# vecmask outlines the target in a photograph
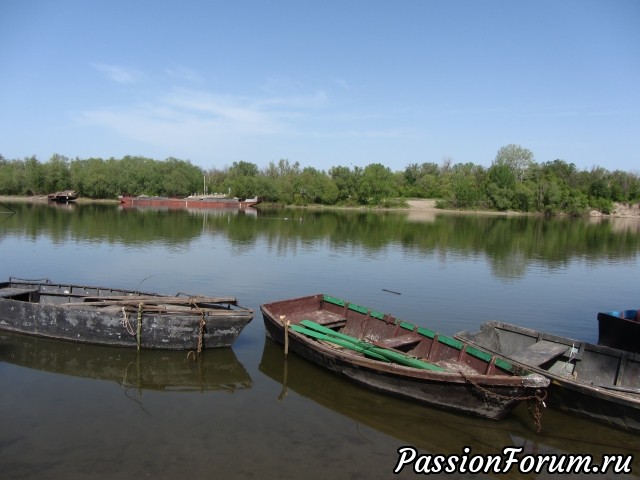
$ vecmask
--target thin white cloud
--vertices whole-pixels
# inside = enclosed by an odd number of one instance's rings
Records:
[[[323,141],[348,138],[383,139],[414,138],[417,132],[394,126],[388,129],[380,128],[376,120],[384,116],[337,110],[325,90],[318,89],[305,92],[301,85],[287,79],[271,80],[270,88],[258,90],[261,95],[248,96],[221,94],[205,90],[181,87],[158,91],[150,98],[127,105],[107,106],[84,111],[77,118],[81,125],[101,128],[127,139],[172,152],[179,158],[187,154],[197,157],[207,156],[214,152],[247,150],[252,145],[280,145],[285,148],[293,142],[308,141]],[[105,73],[113,80],[120,83],[130,83],[143,80],[145,76],[133,70],[111,65],[95,64],[95,68]],[[164,75],[177,83],[187,84],[190,78],[196,81],[200,78],[197,73],[186,69],[166,69]]]
[[[233,97],[213,95],[205,92],[178,90],[157,98],[154,103],[142,103],[131,106],[105,107],[83,112],[79,119],[81,124],[106,128],[129,138],[153,144],[172,145],[178,150],[193,143],[213,143],[226,140],[230,136],[249,137],[259,135],[283,134],[289,127],[281,120],[279,112],[267,111],[247,105],[245,101]]]
[[[136,83],[140,80],[142,76],[138,70],[121,66],[98,63],[93,63],[92,67],[106,75],[111,80],[117,83],[124,84],[129,84]]]
[[[196,71],[192,69],[185,67],[175,67],[173,68],[166,68],[164,71],[167,76],[172,79],[181,82],[185,81],[190,83],[197,84],[202,84],[203,80],[202,76]]]
[[[215,122],[242,133],[253,134],[263,134],[274,133],[282,130],[284,126],[280,118],[280,112],[259,107],[259,103],[249,99],[227,95],[218,95],[201,91],[178,89],[163,96],[160,100],[161,104],[170,109],[174,110],[176,114],[186,114],[205,122]]]
[[[308,95],[284,96],[278,96],[268,97],[257,101],[257,105],[266,107],[275,106],[279,106],[298,109],[319,109],[325,107],[328,102],[328,95],[323,91],[317,91]]]

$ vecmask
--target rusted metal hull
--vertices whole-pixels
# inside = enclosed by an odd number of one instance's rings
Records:
[[[61,340],[100,345],[146,349],[191,350],[231,346],[237,337],[253,317],[253,311],[236,305],[234,299],[224,298],[219,304],[209,297],[181,297],[152,294],[107,288],[34,282],[11,282],[0,283],[0,330],[8,331]]]
[[[613,312],[599,313],[597,317],[599,328],[599,335],[598,344],[601,345],[632,352],[640,353],[640,310],[633,309],[620,312]]]
[[[629,431],[640,432],[640,354],[619,350],[540,332],[530,329],[500,322],[486,322],[477,333],[461,332],[455,338],[467,341],[482,348],[504,356],[513,362],[549,378],[551,382],[546,403],[555,408]],[[546,355],[540,355],[542,344],[547,344]],[[561,347],[554,351],[553,344]]]
[[[120,196],[120,202],[123,207],[159,207],[173,209],[238,209],[242,210],[253,207],[261,202],[260,198],[249,199],[243,200],[231,198],[205,198],[198,197],[178,198],[156,197],[142,197]]]
[[[375,390],[451,411],[493,419],[501,419],[523,399],[535,399],[548,384],[546,378],[520,370],[509,372],[509,365],[474,349],[473,354],[452,338],[436,334],[430,336],[429,331],[396,319],[329,296],[320,294],[312,296],[270,303],[261,306],[267,335],[278,343],[287,344],[289,350],[324,368]],[[292,325],[300,325],[306,318],[332,326],[336,331],[355,337],[366,343],[396,345],[391,351],[401,352],[399,343],[408,333],[416,335],[406,353],[410,357],[422,358],[438,367],[439,371],[426,370],[369,358],[361,353],[339,348],[314,339],[284,326],[285,321]]]

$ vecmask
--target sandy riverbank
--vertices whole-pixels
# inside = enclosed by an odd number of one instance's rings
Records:
[[[436,208],[436,200],[424,199],[408,200],[409,210],[413,211],[434,212],[451,212],[470,213],[487,214],[510,215],[520,215],[520,212],[500,212],[469,210],[443,210]],[[589,211],[589,217],[639,218],[640,220],[640,203],[632,204],[614,203],[614,211],[610,214],[604,214],[596,210]]]

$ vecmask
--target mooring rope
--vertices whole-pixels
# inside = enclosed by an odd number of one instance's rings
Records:
[[[142,319],[143,309],[144,303],[140,302],[138,307],[137,326],[137,349],[140,350],[141,348],[141,341]]]
[[[279,318],[283,325],[284,329],[284,355],[286,356],[288,355],[289,345],[289,340],[288,336],[289,328],[291,321],[287,320],[285,315],[281,315]]]
[[[120,322],[121,324],[127,331],[131,336],[135,335],[135,332],[129,320],[129,315],[126,310],[124,306],[122,308],[123,317],[121,321]]]

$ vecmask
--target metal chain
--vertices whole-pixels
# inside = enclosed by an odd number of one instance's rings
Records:
[[[200,316],[198,337],[197,348],[196,352],[189,351],[187,355],[187,359],[192,362],[195,362],[199,357],[203,349],[203,343],[204,331],[206,327],[205,315],[205,311],[199,307],[196,303],[194,299],[190,299],[189,303],[190,303],[192,309],[195,309],[199,311],[201,316]]]
[[[537,389],[535,397],[535,401],[529,400],[528,403],[528,409],[531,416],[536,426],[536,432],[538,433],[542,430],[542,426],[541,422],[542,418],[542,411],[541,407],[546,406],[544,402],[547,396],[547,391],[543,390]]]
[[[542,428],[541,423],[542,414],[541,407],[546,406],[544,402],[547,396],[546,390],[542,389],[536,389],[534,395],[526,396],[512,396],[504,395],[491,391],[469,378],[460,370],[458,370],[463,379],[484,393],[486,396],[495,400],[505,400],[528,401],[528,405],[529,411],[536,426],[536,431],[540,432]],[[533,407],[531,405],[531,401],[535,401]]]

